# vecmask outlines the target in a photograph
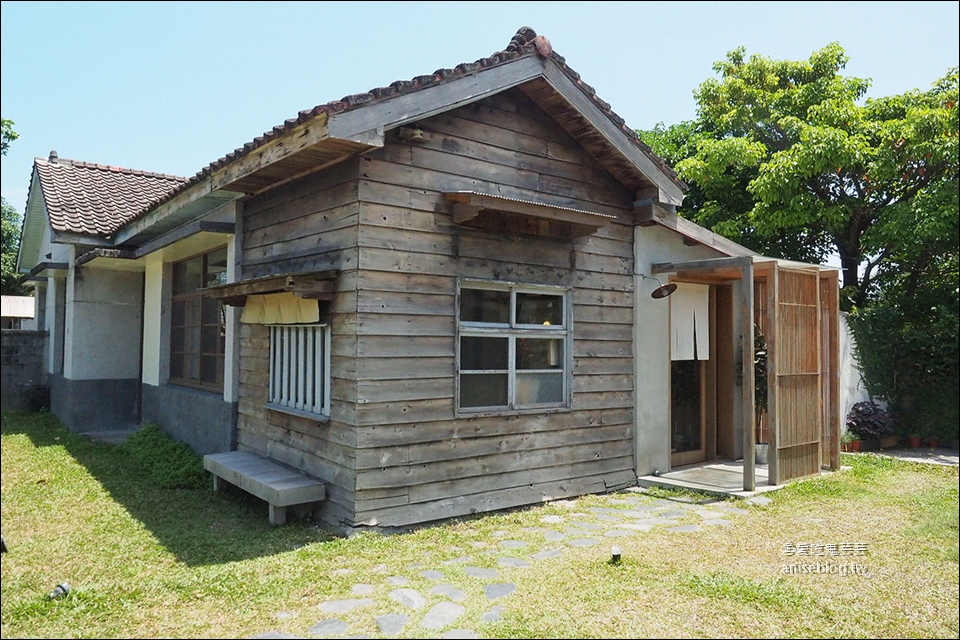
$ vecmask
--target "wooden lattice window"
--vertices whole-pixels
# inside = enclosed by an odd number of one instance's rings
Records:
[[[330,379],[330,337],[329,325],[270,325],[270,363],[269,406],[282,410],[300,412],[325,416],[329,415]]]

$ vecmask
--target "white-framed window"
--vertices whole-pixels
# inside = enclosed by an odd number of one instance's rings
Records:
[[[559,287],[545,287],[463,280],[458,285],[457,384],[457,410],[461,413],[475,413],[569,407],[569,397],[571,328],[568,289]]]
[[[330,331],[328,323],[308,325],[270,325],[270,369],[268,406],[284,411],[315,415],[328,416],[330,411]]]

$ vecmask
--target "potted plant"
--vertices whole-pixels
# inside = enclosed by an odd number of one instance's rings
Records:
[[[847,417],[846,424],[847,429],[857,435],[861,441],[868,441],[872,449],[880,448],[881,439],[895,433],[894,421],[887,411],[872,401],[870,400],[855,403]],[[865,448],[862,443],[861,449]]]
[[[922,438],[919,433],[910,433],[907,437],[907,441],[910,448],[919,448],[922,443]]]
[[[846,452],[859,452],[861,443],[859,437],[852,431],[848,430],[843,432],[841,439],[842,450]]]

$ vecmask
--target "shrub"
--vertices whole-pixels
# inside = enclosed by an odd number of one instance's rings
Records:
[[[158,487],[166,489],[193,489],[202,488],[209,480],[209,475],[203,467],[202,458],[193,451],[188,444],[174,440],[156,425],[147,425],[127,438],[122,446],[127,453]]]
[[[855,404],[846,418],[846,426],[849,432],[856,434],[862,440],[878,440],[884,436],[893,434],[895,430],[893,420],[889,413],[872,401],[863,401]]]

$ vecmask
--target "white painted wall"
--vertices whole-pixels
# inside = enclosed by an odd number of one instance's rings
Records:
[[[846,418],[855,403],[871,399],[863,383],[856,356],[856,342],[850,330],[846,317],[846,313],[840,313],[840,336],[839,345],[840,355],[839,359],[840,375],[839,403],[841,414],[841,430],[846,431]],[[878,405],[886,407],[885,402],[877,401]]]
[[[635,294],[634,327],[636,399],[635,406],[635,458],[638,475],[647,475],[656,471],[664,472],[670,469],[670,325],[669,298],[653,299],[650,294],[658,285],[656,281],[636,276],[634,282]],[[635,269],[638,274],[651,275],[651,265],[655,263],[708,259],[725,256],[702,245],[690,246],[684,245],[682,236],[659,226],[634,228]],[[656,276],[666,285],[670,274],[657,274]]]
[[[64,378],[75,380],[140,379],[140,342],[143,276],[141,272],[121,271],[74,266],[75,252],[71,246],[70,267],[66,290],[66,322],[64,352]]]

